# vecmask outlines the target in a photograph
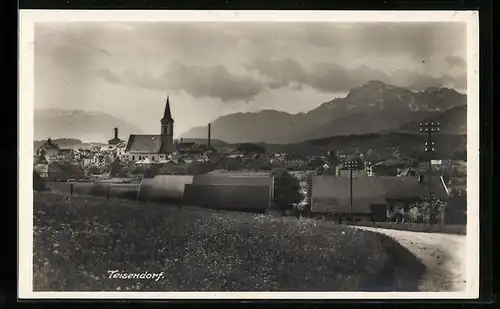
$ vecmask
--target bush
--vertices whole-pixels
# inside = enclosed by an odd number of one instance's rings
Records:
[[[467,220],[467,194],[466,190],[452,190],[450,198],[446,210],[445,219],[446,223],[451,224],[466,224]]]
[[[433,194],[430,201],[428,197],[421,197],[421,199],[410,206],[411,214],[409,212],[409,219],[414,222],[431,222],[435,224],[439,222],[442,214],[445,210],[447,203],[434,194]]]
[[[218,214],[207,210],[190,209],[179,212],[173,208],[129,201],[117,201],[77,196],[67,199],[61,195],[45,193],[34,195],[34,233],[33,286],[35,291],[226,291],[359,291],[366,288],[366,281],[376,275],[387,266],[388,256],[378,234],[341,227],[322,226],[313,220],[284,218],[276,219],[269,216],[222,212]],[[117,270],[129,273],[163,273],[161,280],[125,280],[109,279],[109,270]]]
[[[300,190],[301,189],[299,179],[298,179],[285,170],[278,170],[271,173],[274,177],[274,199],[273,203],[275,209],[284,211],[293,209],[293,205],[301,202],[304,198]]]

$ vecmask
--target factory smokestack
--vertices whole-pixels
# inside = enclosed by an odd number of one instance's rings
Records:
[[[114,138],[115,140],[118,139],[118,129],[116,126],[114,129]]]
[[[211,146],[211,125],[209,122],[208,127],[208,147],[210,150]]]

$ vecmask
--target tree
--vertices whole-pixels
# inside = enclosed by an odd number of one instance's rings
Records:
[[[308,165],[308,167],[312,169],[318,169],[323,167],[325,163],[322,159],[318,158],[314,158]]]
[[[376,163],[380,161],[381,159],[380,155],[373,150],[371,149],[369,149],[366,154],[365,156],[365,160],[369,162]]]
[[[274,199],[273,203],[275,208],[282,211],[291,210],[294,208],[294,205],[300,203],[303,199],[302,193],[300,191],[300,183],[298,179],[285,170],[278,170],[271,173],[274,177]]]
[[[392,155],[394,158],[398,158],[400,157],[400,153],[399,144],[395,149]]]
[[[454,150],[452,154],[452,159],[458,160],[462,160],[466,161],[467,159],[467,150],[465,149],[459,149],[461,148]]]
[[[90,165],[86,167],[84,171],[87,176],[99,174],[100,173],[100,169],[96,166],[94,165]]]
[[[418,207],[416,205],[412,207],[411,207],[408,212],[408,217],[411,223],[412,222],[418,222],[421,215]]]
[[[340,161],[335,150],[331,150],[327,152],[326,160],[332,169],[332,172],[335,172],[336,167],[340,162]]]
[[[448,205],[446,215],[448,223],[449,222],[452,224],[466,224],[467,220],[467,193],[465,189],[457,189],[451,191],[450,198]]]
[[[428,197],[422,197],[416,204],[420,212],[423,222],[429,222],[436,223],[437,220],[444,211],[446,204],[445,202],[434,194],[433,194],[430,201]]]
[[[237,150],[242,152],[245,153],[253,153],[251,152],[258,153],[265,153],[265,148],[259,145],[251,143],[245,143],[238,145]]]

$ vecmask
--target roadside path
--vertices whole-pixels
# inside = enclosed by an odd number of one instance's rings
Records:
[[[466,282],[465,255],[466,257],[465,244],[466,236],[460,235],[433,233],[425,233],[385,229],[368,227],[354,226],[356,228],[381,233],[386,235],[394,239],[416,256],[427,267],[419,286],[419,291],[430,292],[454,292],[465,291],[466,287]]]

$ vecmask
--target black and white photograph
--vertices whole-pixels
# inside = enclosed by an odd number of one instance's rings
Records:
[[[20,11],[19,149],[19,298],[396,298],[477,298],[479,291],[479,183],[478,14],[472,11],[385,12],[169,11]]]

